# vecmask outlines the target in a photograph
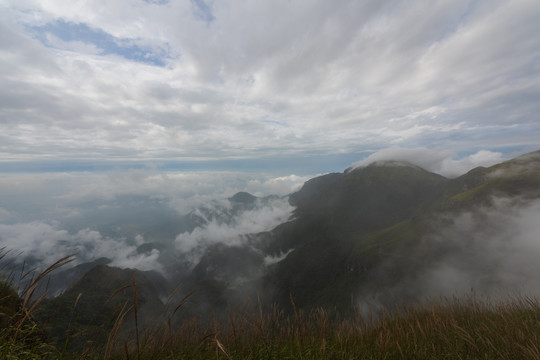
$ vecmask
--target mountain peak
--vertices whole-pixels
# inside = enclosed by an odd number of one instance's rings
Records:
[[[377,160],[367,164],[354,164],[350,167],[345,170],[344,173],[347,174],[356,170],[368,168],[379,167],[406,167],[424,171],[428,171],[421,167],[411,162],[403,160],[396,160],[389,159],[385,160]]]
[[[368,167],[372,166],[391,167],[409,167],[417,169],[421,169],[424,170],[422,168],[410,162],[401,160],[379,160],[373,162],[366,166],[368,166]]]
[[[229,201],[236,203],[248,204],[252,204],[256,201],[257,197],[247,192],[238,192],[231,197],[230,196]]]

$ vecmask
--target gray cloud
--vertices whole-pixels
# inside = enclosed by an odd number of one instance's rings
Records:
[[[492,198],[492,206],[480,206],[458,213],[447,213],[432,217],[430,225],[431,231],[415,244],[408,244],[404,257],[403,252],[391,254],[371,272],[372,276],[384,276],[388,273],[399,273],[399,281],[368,291],[364,290],[358,294],[358,307],[367,316],[388,306],[392,309],[396,303],[407,303],[459,297],[474,297],[491,300],[506,299],[510,296],[538,296],[540,292],[540,283],[538,277],[540,266],[537,259],[540,255],[540,244],[538,219],[540,218],[540,201],[511,198]]]
[[[266,196],[271,194],[286,195],[298,189],[310,177],[293,175],[277,177],[267,175],[236,172],[160,172],[150,169],[145,170],[115,171],[100,173],[83,172],[32,174],[0,174],[0,195],[3,211],[24,222],[47,220],[56,221],[66,216],[75,216],[79,210],[83,210],[87,203],[102,204],[113,201],[120,196],[143,196],[164,201],[179,214],[184,214],[215,199],[225,199],[240,191],[246,191],[258,196]]]
[[[478,147],[494,151],[528,150],[538,144],[539,78],[540,39],[531,35],[539,32],[540,6],[532,0],[500,1],[407,2],[383,1],[329,3],[324,1],[277,1],[253,4],[240,2],[142,2],[118,1],[110,4],[86,3],[24,3],[9,1],[3,5],[1,61],[0,124],[2,158],[15,161],[44,159],[139,160],[155,162],[190,158],[195,160],[272,157],[285,154],[298,157],[314,154],[348,154],[385,148],[391,145],[406,147],[440,147],[459,153],[473,153]],[[153,58],[165,62],[162,67],[112,54],[95,54],[92,38],[41,44],[32,29],[61,21],[82,25],[150,52]]]
[[[540,269],[537,259],[540,254],[540,244],[538,219],[540,218],[540,201],[517,202],[513,199],[495,199],[493,208],[480,208],[445,220],[449,225],[441,228],[436,234],[424,240],[424,244],[429,247],[434,246],[452,247],[452,251],[441,259],[420,278],[417,284],[423,284],[426,296],[449,296],[455,293],[467,293],[472,289],[478,293],[490,296],[501,296],[519,293],[537,296],[540,292],[540,283],[537,276]]]

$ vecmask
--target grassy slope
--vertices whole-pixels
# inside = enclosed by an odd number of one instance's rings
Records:
[[[133,339],[127,341],[125,347],[120,346],[114,349],[107,358],[174,359],[518,359],[539,359],[540,309],[537,299],[520,298],[494,304],[472,299],[459,301],[454,299],[422,306],[400,309],[400,313],[376,319],[368,325],[361,317],[337,318],[320,309],[314,309],[308,313],[298,312],[289,316],[278,310],[265,315],[258,312],[256,308],[246,312],[231,314],[229,325],[211,325],[205,328],[196,322],[186,323],[180,330],[155,332],[143,337],[144,346],[136,350]],[[86,358],[102,358],[102,354],[90,354]]]
[[[0,327],[0,357],[8,359],[191,359],[502,359],[540,359],[540,304],[536,298],[514,298],[495,303],[473,298],[464,300],[450,299],[417,306],[399,308],[369,321],[359,316],[340,317],[321,309],[314,309],[308,312],[295,311],[290,315],[278,309],[263,314],[258,305],[231,313],[227,324],[202,324],[196,320],[186,322],[179,328],[173,330],[166,325],[141,333],[140,346],[136,346],[135,336],[128,336],[110,348],[95,346],[76,353],[64,353],[61,348],[54,349],[40,338],[33,337],[34,330],[29,327],[22,328],[14,338],[16,324]],[[12,290],[5,288],[0,299],[0,306],[6,306],[19,301]],[[18,307],[10,315],[14,320],[26,312]]]

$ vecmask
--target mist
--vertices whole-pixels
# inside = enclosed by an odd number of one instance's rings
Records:
[[[360,293],[358,297],[358,306],[365,311],[377,310],[395,303],[425,302],[436,299],[458,297],[481,297],[491,299],[503,299],[513,296],[540,296],[540,261],[540,200],[531,200],[511,198],[492,198],[490,206],[480,206],[464,212],[438,215],[430,227],[431,231],[419,240],[417,244],[407,249],[405,254],[391,254],[373,273],[386,274],[396,271],[401,272],[400,281],[386,288],[380,288],[367,293]]]
[[[208,247],[219,243],[229,246],[238,246],[247,245],[248,239],[244,236],[271,230],[278,225],[289,220],[294,209],[288,202],[288,197],[281,198],[275,197],[264,200],[258,199],[244,208],[235,210],[230,202],[224,203],[214,203],[212,208],[207,207],[203,208],[204,212],[198,209],[192,215],[199,217],[202,224],[191,231],[180,233],[175,240],[175,246],[180,252],[190,254],[190,261],[195,264]]]
[[[492,207],[483,207],[440,221],[449,224],[437,233],[422,240],[428,246],[442,246],[450,249],[420,280],[425,286],[426,296],[447,295],[455,293],[464,293],[471,290],[490,297],[496,297],[515,294],[540,296],[540,261],[540,200],[529,201],[504,198],[495,198]]]
[[[306,178],[293,175],[281,177],[237,172],[199,172],[177,173],[156,172],[150,169],[124,172],[88,173],[0,174],[0,243],[13,257],[16,264],[26,263],[42,269],[64,256],[75,253],[76,260],[67,267],[108,257],[112,266],[159,272],[165,275],[173,260],[196,262],[209,246],[220,243],[230,246],[242,245],[242,235],[266,231],[288,219],[292,210],[285,195],[298,189]],[[240,191],[248,191],[259,199],[248,208],[234,210],[228,198]],[[272,194],[276,196],[263,201],[264,197]],[[206,217],[201,215],[201,209],[206,212]]]

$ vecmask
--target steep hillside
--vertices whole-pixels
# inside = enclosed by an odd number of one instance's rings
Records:
[[[493,283],[500,280],[490,278],[481,267],[486,266],[485,262],[475,263],[474,255],[468,254],[462,242],[454,241],[453,235],[438,233],[444,229],[457,227],[455,218],[463,214],[476,214],[473,230],[491,226],[488,209],[493,212],[517,208],[523,203],[540,198],[540,152],[536,152],[487,168],[477,168],[456,179],[447,179],[406,164],[389,162],[372,164],[366,167],[346,171],[342,174],[330,174],[308,181],[299,192],[291,195],[291,200],[297,207],[296,220],[276,230],[283,245],[295,249],[285,259],[273,267],[266,279],[273,292],[271,297],[286,304],[292,295],[299,307],[329,306],[350,307],[352,297],[376,305],[415,300],[432,295],[421,283],[437,264],[452,260],[451,267],[458,263],[474,274],[482,273],[486,283]],[[460,238],[478,244],[474,231],[461,233]],[[496,199],[509,199],[503,209]],[[446,237],[446,241],[433,240]]]
[[[286,258],[273,268],[267,280],[275,292],[273,296],[281,302],[288,302],[289,295],[293,295],[299,306],[337,305],[342,306],[350,302],[351,292],[356,292],[361,278],[356,272],[369,267],[371,263],[376,263],[379,244],[369,240],[373,233],[407,220],[419,215],[421,211],[435,202],[445,189],[449,180],[409,164],[388,162],[372,164],[366,167],[349,170],[342,174],[331,174],[308,181],[301,190],[290,197],[292,203],[297,206],[296,219],[284,228],[277,229],[280,233],[280,240],[294,250]],[[352,260],[350,254],[355,254]]]

